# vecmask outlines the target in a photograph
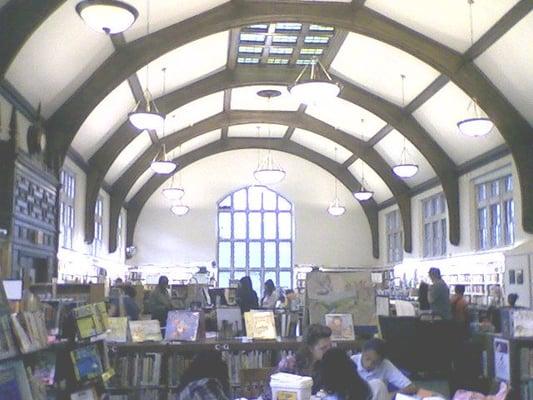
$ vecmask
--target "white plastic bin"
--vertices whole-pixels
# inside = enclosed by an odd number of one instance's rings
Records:
[[[306,377],[284,373],[278,373],[271,376],[270,386],[272,391],[272,400],[310,400],[312,389],[313,381],[311,377]]]

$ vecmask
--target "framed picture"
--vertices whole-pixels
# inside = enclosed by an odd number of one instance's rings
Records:
[[[523,283],[524,285],[524,280],[523,271],[524,270],[520,269],[516,271],[516,284],[522,285]]]
[[[509,345],[509,341],[503,339],[495,338],[493,343],[494,349],[494,360],[495,378],[508,382],[510,382],[510,362]]]
[[[515,270],[513,269],[514,270],[509,270],[509,284],[516,284]]]

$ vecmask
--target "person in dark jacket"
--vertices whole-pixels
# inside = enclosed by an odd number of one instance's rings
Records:
[[[160,276],[157,287],[153,290],[150,296],[148,304],[149,304],[149,310],[151,314],[153,319],[159,320],[161,326],[166,326],[167,313],[172,307],[171,299],[168,290],[168,285],[169,281],[166,276]]]
[[[237,302],[243,314],[253,309],[257,309],[259,306],[257,293],[253,289],[251,280],[249,276],[241,277],[237,293]]]
[[[421,282],[419,286],[418,293],[419,309],[422,310],[429,310],[430,306],[428,298],[429,285],[425,282]]]

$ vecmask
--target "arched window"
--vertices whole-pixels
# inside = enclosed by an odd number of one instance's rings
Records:
[[[220,287],[228,287],[230,279],[239,279],[246,275],[250,276],[255,290],[259,293],[262,289],[262,283],[268,279],[272,279],[278,287],[292,288],[293,222],[292,214],[293,206],[289,201],[269,188],[262,186],[250,186],[236,191],[228,195],[218,202],[218,281]]]

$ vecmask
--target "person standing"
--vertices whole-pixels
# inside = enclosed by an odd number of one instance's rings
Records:
[[[276,303],[278,299],[276,288],[273,281],[269,279],[265,282],[264,287],[264,294],[262,299],[261,300],[261,307],[271,309],[275,308]]]
[[[259,306],[257,293],[253,289],[251,280],[249,276],[245,276],[240,279],[239,284],[237,291],[237,304],[239,305],[242,314],[251,310],[252,309],[257,309]]]
[[[428,297],[429,285],[425,282],[422,281],[419,286],[418,292],[419,308],[422,311],[430,310],[430,306],[429,304]]]
[[[150,296],[148,304],[149,304],[149,310],[151,314],[153,319],[159,320],[160,324],[162,327],[166,326],[167,313],[172,307],[170,296],[168,290],[168,285],[169,281],[166,276],[160,276],[157,287],[153,290]]]
[[[434,314],[446,320],[450,320],[452,317],[450,301],[450,295],[449,288],[442,278],[441,275],[440,269],[436,268],[431,268],[429,271],[429,276],[432,282],[428,292],[428,298],[431,310]]]
[[[468,319],[468,303],[464,297],[465,289],[464,285],[459,284],[455,286],[455,293],[452,297],[451,304],[452,314],[454,320],[459,322],[466,323]]]

